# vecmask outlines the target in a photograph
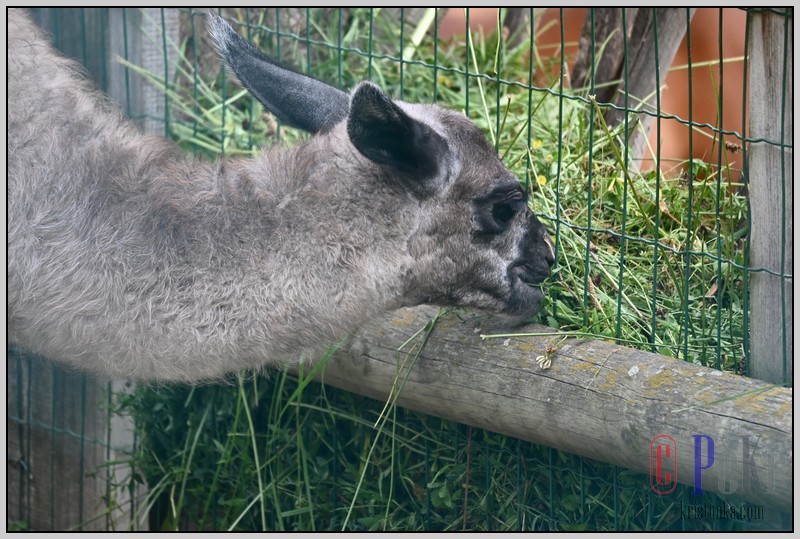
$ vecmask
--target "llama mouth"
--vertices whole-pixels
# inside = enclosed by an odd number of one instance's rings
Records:
[[[542,286],[548,275],[534,269],[524,262],[511,265],[508,270],[508,277],[512,292],[504,310],[506,315],[510,317],[512,323],[521,323],[538,313],[541,307],[541,303],[545,296]]]
[[[545,295],[541,285],[544,280],[542,276],[519,263],[509,268],[509,281],[512,291],[504,310],[506,315],[511,317],[512,322],[521,323],[539,312],[541,303]]]
[[[517,325],[525,322],[538,313],[541,309],[541,303],[545,296],[544,291],[538,286],[530,286],[521,279],[519,279],[519,284],[515,286],[515,289],[502,312],[508,318],[507,322],[511,325]]]
[[[511,267],[509,273],[520,280],[522,284],[531,287],[540,288],[540,285],[546,280],[547,276],[543,276],[527,267],[523,264],[519,264]]]

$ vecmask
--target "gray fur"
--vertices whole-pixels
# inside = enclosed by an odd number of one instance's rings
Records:
[[[348,116],[331,125],[318,119],[341,116],[341,110],[322,110],[310,129],[321,132],[295,148],[271,147],[256,159],[228,159],[211,163],[184,154],[168,140],[143,135],[80,76],[78,65],[57,55],[25,13],[11,9],[8,16],[8,329],[11,342],[84,371],[115,377],[190,381],[214,379],[237,370],[272,366],[302,356],[312,356],[365,321],[391,309],[424,303],[478,307],[521,321],[537,312],[542,292],[523,283],[543,281],[553,260],[545,230],[521,201],[518,181],[502,164],[479,130],[462,115],[433,106],[392,102],[375,86],[364,82],[353,91]],[[238,53],[235,39],[218,45],[228,61]],[[407,132],[408,140],[384,143],[378,139]]]

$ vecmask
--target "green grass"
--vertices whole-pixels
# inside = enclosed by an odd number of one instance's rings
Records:
[[[134,394],[118,397],[117,407],[137,417],[138,446],[130,462],[136,472],[129,481],[148,483],[149,495],[139,506],[153,529],[288,530],[661,530],[741,528],[743,523],[680,520],[680,503],[720,503],[714,496],[699,500],[685,489],[667,499],[651,494],[648,477],[551,449],[417,413],[317,384],[309,379],[275,371],[267,376],[241,375],[217,386],[139,388]],[[505,161],[532,193],[532,207],[556,238],[558,258],[541,321],[561,330],[577,330],[701,364],[738,372],[744,363],[742,293],[746,200],[729,187],[733,180],[715,165],[695,161],[691,183],[683,166],[659,177],[653,172],[625,174],[622,132],[599,121],[603,106],[567,91],[560,98],[557,80],[547,88],[530,89],[529,42],[507,51],[494,36],[473,35],[469,48],[460,42],[434,44],[430,36],[411,44],[414,28],[403,27],[403,47],[396,18],[384,17],[382,11],[308,12],[312,31],[280,39],[257,23],[248,30],[254,43],[327,81],[347,87],[367,76],[406,101],[432,102],[466,112],[485,131]],[[257,146],[294,142],[307,136],[278,125],[238,88],[197,76],[188,60],[167,92],[176,111],[170,129],[185,150],[210,156],[255,153]],[[537,55],[536,69],[546,71],[548,61]],[[191,45],[180,44],[184,59]]]

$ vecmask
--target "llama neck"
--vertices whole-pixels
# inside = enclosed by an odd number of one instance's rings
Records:
[[[195,339],[205,354],[216,349],[225,350],[226,361],[242,362],[236,369],[316,353],[373,316],[400,305],[401,287],[408,215],[387,208],[385,222],[375,222],[375,209],[363,203],[371,198],[356,186],[332,177],[336,167],[316,162],[313,148],[306,146],[273,149],[257,159],[228,159],[213,163],[190,159],[174,163],[155,180],[150,195],[158,234],[169,247],[151,258],[156,266],[171,258],[175,261],[167,269],[171,281],[182,286],[162,291],[170,294],[168,309],[179,309],[183,320],[175,329]],[[350,188],[332,192],[333,186]]]

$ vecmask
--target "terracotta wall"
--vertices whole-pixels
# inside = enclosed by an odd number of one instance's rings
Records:
[[[692,70],[692,121],[743,133],[742,100],[744,63],[739,60],[724,64],[721,79],[719,65],[696,67]],[[717,60],[721,57],[731,59],[744,56],[745,26],[746,12],[732,8],[699,8],[692,21],[690,38],[692,65]],[[689,127],[673,120],[661,120],[661,148],[662,170],[670,170],[676,163],[689,158]],[[668,74],[661,101],[662,111],[689,120],[689,75],[687,69],[673,70]],[[546,9],[537,27],[546,30],[538,35],[536,45],[542,53],[560,54],[559,9]],[[563,8],[565,52],[571,67],[586,12],[585,8]],[[695,132],[692,138],[692,157],[716,164],[719,158],[718,149],[711,138]],[[496,28],[496,8],[472,8],[470,12],[470,26],[473,31],[483,28],[488,33]],[[440,34],[443,38],[465,33],[464,9],[451,8],[442,23]],[[723,152],[722,163],[730,162],[732,167],[741,168],[741,152],[734,148]],[[685,66],[688,62],[687,42],[685,37],[672,66]],[[721,125],[718,112],[717,91],[722,90],[722,105]],[[742,144],[736,136],[725,136],[725,142],[735,145]],[[650,139],[652,147],[656,148],[657,132],[654,125]],[[720,52],[720,16],[722,20],[722,36]],[[706,136],[711,134],[710,129],[702,129]],[[548,84],[544,77],[537,84]]]

